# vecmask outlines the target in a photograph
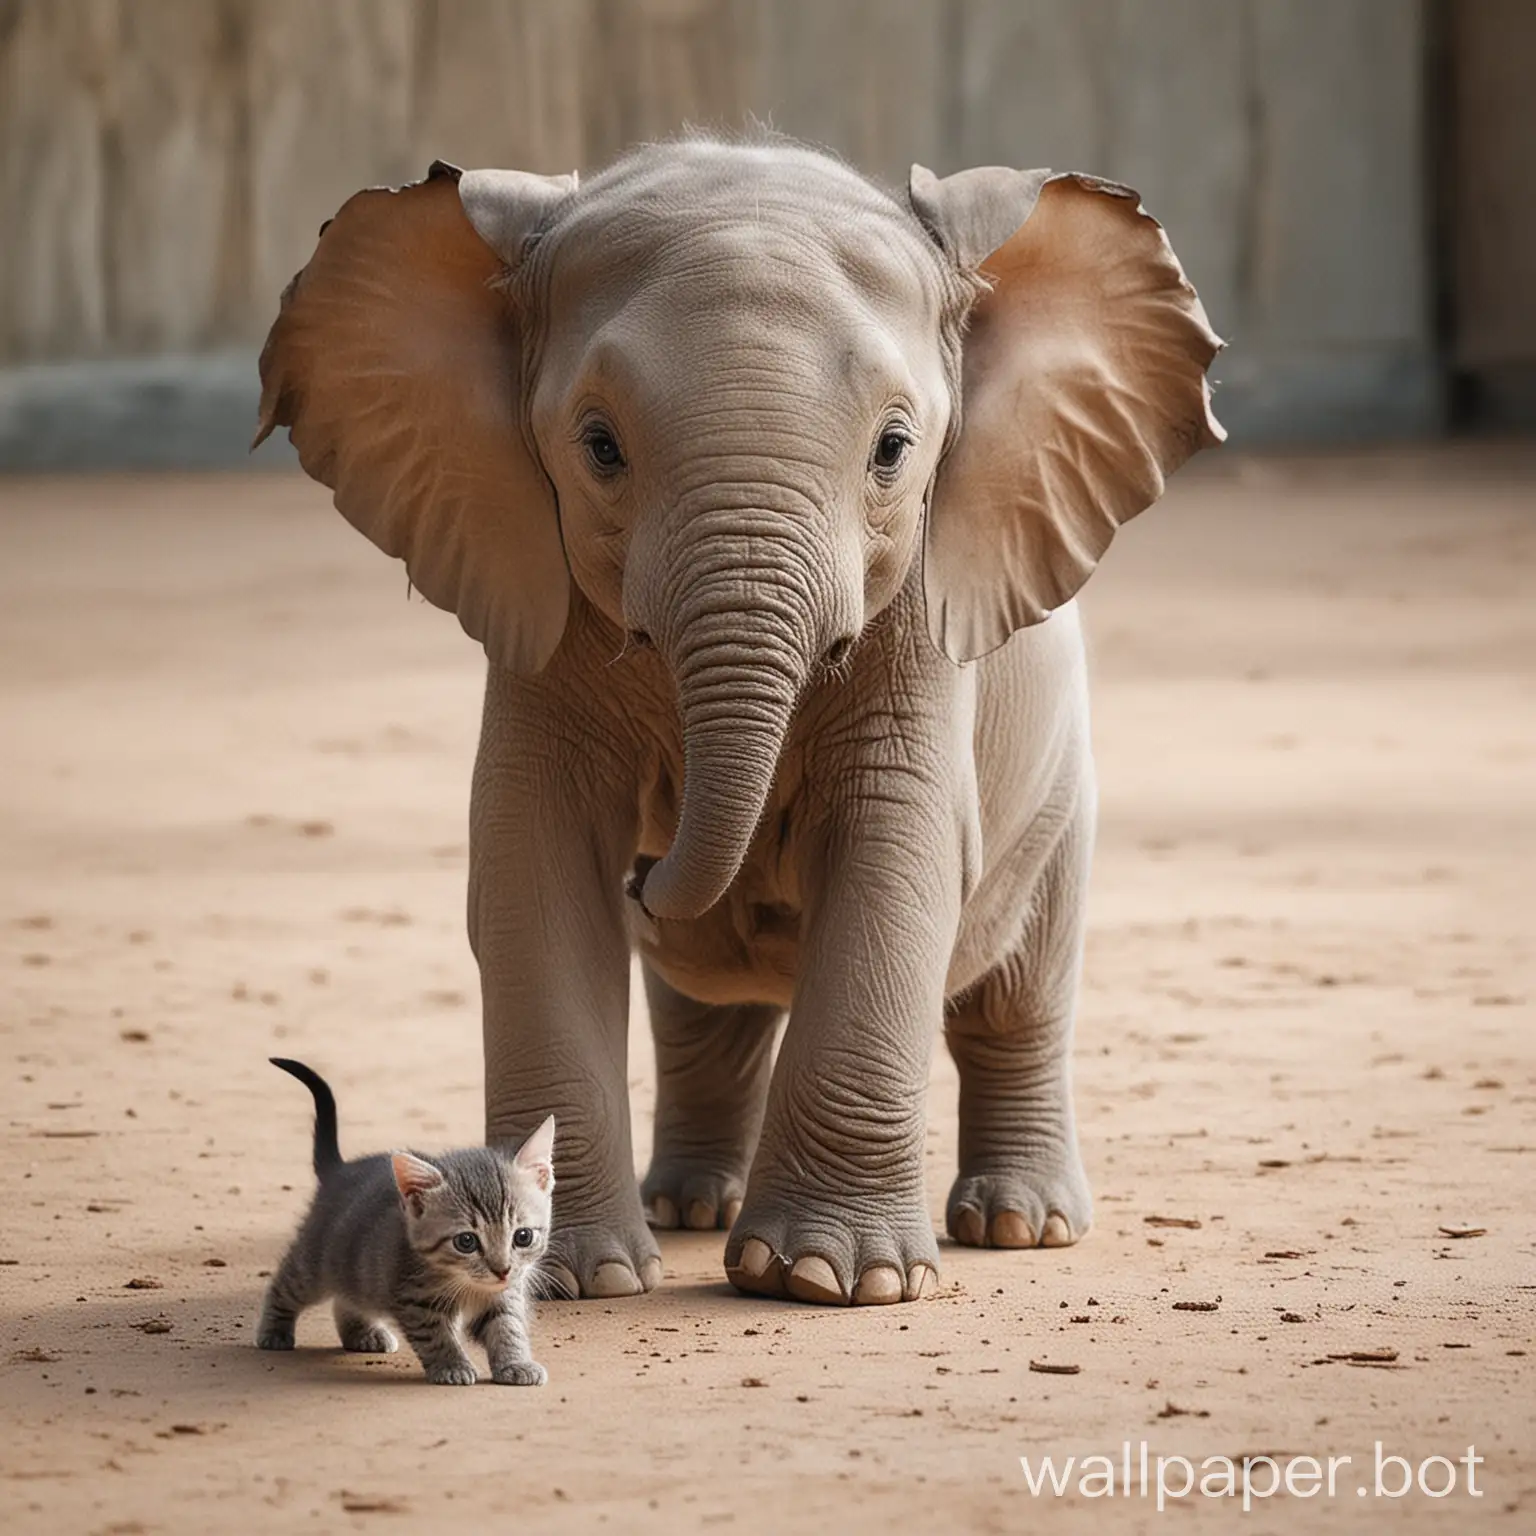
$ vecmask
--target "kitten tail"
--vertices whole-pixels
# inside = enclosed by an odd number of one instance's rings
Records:
[[[315,1102],[315,1121],[313,1163],[317,1178],[323,1181],[327,1174],[342,1163],[338,1140],[336,1104],[331,1089],[324,1079],[303,1063],[287,1058],[269,1058],[271,1063],[299,1080],[311,1091]]]

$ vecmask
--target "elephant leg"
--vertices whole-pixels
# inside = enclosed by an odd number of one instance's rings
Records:
[[[959,1172],[947,1200],[946,1223],[949,1234],[962,1245],[1012,1248],[1068,1245],[1078,1240],[1091,1226],[1092,1198],[1080,1155],[1072,1100],[1070,1055],[1083,942],[1086,889],[1092,842],[1092,802],[1076,812],[1043,870],[1029,920],[1014,952],[967,993],[946,1019],[946,1038],[959,1074]]]
[[[623,912],[623,877],[635,850],[635,796],[572,700],[549,697],[492,668],[472,794],[469,929],[482,980],[487,1143],[513,1150],[549,1113],[556,1117],[554,1210],[550,1246],[541,1270],[554,1295],[619,1298],[652,1289],[661,1281],[660,1253],[645,1221],[634,1176],[627,1078],[629,947]]]
[[[871,813],[838,832],[805,888],[813,892],[805,914],[800,976],[743,1205],[725,1249],[727,1276],[740,1290],[834,1304],[877,1304],[916,1299],[935,1286],[938,1250],[926,1203],[923,1161],[926,1097],[932,1048],[942,1017],[944,980],[958,924],[961,878],[960,830],[933,789],[895,771],[881,777],[868,802]]]
[[[730,1228],[739,1210],[762,1117],[772,1059],[772,1045],[781,1010],[767,1005],[712,1006],[694,1001],[677,991],[646,965],[645,981],[656,1054],[658,1084],[653,1155],[640,1190],[654,1228]]]

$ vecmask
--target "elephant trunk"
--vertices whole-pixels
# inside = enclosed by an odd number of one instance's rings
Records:
[[[801,626],[755,622],[741,618],[738,592],[736,613],[709,613],[682,635],[674,663],[684,742],[684,787],[679,822],[671,849],[646,875],[640,899],[646,910],[656,918],[684,920],[700,916],[722,897],[744,863],[771,789],[780,756],[808,669],[801,645],[790,634]]]

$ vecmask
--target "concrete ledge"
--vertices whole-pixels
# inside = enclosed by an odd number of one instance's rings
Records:
[[[153,468],[213,468],[290,469],[297,460],[283,433],[275,435],[253,456],[247,450],[256,422],[259,387],[255,354],[244,350],[208,354],[35,365],[0,370],[0,471]],[[1445,427],[1444,391],[1438,370],[1428,357],[1409,352],[1311,352],[1288,356],[1246,356],[1235,346],[1216,361],[1216,409],[1234,445],[1341,444],[1438,436]]]
[[[29,365],[0,370],[0,469],[14,471],[165,468],[292,468],[298,462],[284,434],[274,436],[254,456],[247,451],[256,426],[259,386],[255,352],[241,350],[206,354]]]

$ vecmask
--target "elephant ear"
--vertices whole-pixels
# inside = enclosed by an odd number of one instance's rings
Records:
[[[1211,411],[1206,369],[1221,347],[1161,228],[1128,188],[1083,176],[988,167],[940,179],[914,165],[909,189],[913,209],[958,269],[985,280],[964,340],[961,427],[935,478],[925,536],[924,581],[930,631],[937,646],[957,662],[984,655],[1074,596],[1121,525],[1157,499],[1169,474],[1199,449],[1226,437]]]
[[[424,181],[397,190],[373,189],[354,195],[322,230],[315,254],[288,287],[261,356],[260,442],[277,426],[287,426],[304,470],[331,489],[340,513],[385,552],[404,561],[412,584],[437,606],[452,612],[495,662],[521,673],[541,669],[558,647],[568,615],[569,585],[553,491],[524,436],[521,320],[503,277],[553,208],[574,186],[574,180],[495,171],[469,174],[437,162]]]

